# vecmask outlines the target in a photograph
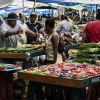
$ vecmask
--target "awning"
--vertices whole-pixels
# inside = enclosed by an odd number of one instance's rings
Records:
[[[14,2],[14,0],[0,0],[0,8],[3,8],[8,6]]]

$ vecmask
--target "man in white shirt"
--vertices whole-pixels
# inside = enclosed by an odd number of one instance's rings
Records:
[[[0,47],[16,47],[17,45],[17,39],[19,38],[19,34],[23,34],[23,30],[21,29],[22,25],[19,23],[17,21],[18,16],[14,13],[9,13],[7,19],[6,18],[6,23],[3,23],[0,27]],[[27,28],[25,30],[26,35],[27,34],[29,34],[33,36],[39,36],[39,35],[34,33],[34,32]]]

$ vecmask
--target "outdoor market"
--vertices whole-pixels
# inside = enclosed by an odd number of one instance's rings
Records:
[[[100,1],[98,0],[40,0],[0,0],[0,100],[100,100],[100,25]]]

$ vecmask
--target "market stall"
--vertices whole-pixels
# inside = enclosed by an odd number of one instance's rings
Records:
[[[30,64],[28,63],[32,63],[29,61],[34,57],[42,55],[45,55],[45,51],[43,50],[43,46],[41,45],[35,45],[37,46],[31,45],[21,45],[21,47],[11,48],[0,48],[0,59],[1,59],[5,60],[1,62],[7,61],[9,64],[10,62],[14,64],[16,61],[22,62],[20,61],[24,62],[23,63],[21,67],[23,68],[21,69],[25,69],[29,67],[33,67],[28,65]],[[3,98],[3,100],[13,100],[13,91],[14,93],[13,86],[13,73],[17,71],[17,69],[16,68],[12,68],[12,67],[9,69],[5,69],[5,67],[2,68],[3,65],[4,67],[4,63],[1,67],[0,65],[0,85],[1,89],[0,87],[1,98]]]
[[[0,63],[0,100],[13,100],[13,72],[14,74],[17,70],[18,72],[18,69],[15,65],[9,64]]]
[[[54,88],[58,89],[67,90],[72,92],[71,100],[86,100],[86,87],[100,82],[100,71],[99,67],[98,67],[94,65],[91,66],[86,64],[78,64],[72,63],[74,64],[63,63],[59,63],[54,65],[43,66],[29,70],[28,69],[18,72],[18,78],[21,79],[30,80],[31,82],[30,84],[31,86],[35,83],[31,81],[39,82],[41,84],[39,85],[44,85]],[[28,96],[28,100],[33,100],[34,96],[33,98],[33,92],[32,94],[29,90]],[[97,71],[91,72],[90,69],[97,69]],[[85,69],[89,71],[86,71],[86,73],[83,74],[82,69],[85,72]],[[90,72],[91,74],[91,75],[89,74]],[[96,72],[95,74],[93,73]],[[60,71],[59,69],[60,67]],[[30,86],[29,88],[31,88]]]

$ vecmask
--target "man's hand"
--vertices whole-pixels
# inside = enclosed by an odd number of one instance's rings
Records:
[[[41,35],[38,33],[34,34],[38,37]]]
[[[22,29],[18,29],[17,32],[17,34],[23,34],[23,30]]]

